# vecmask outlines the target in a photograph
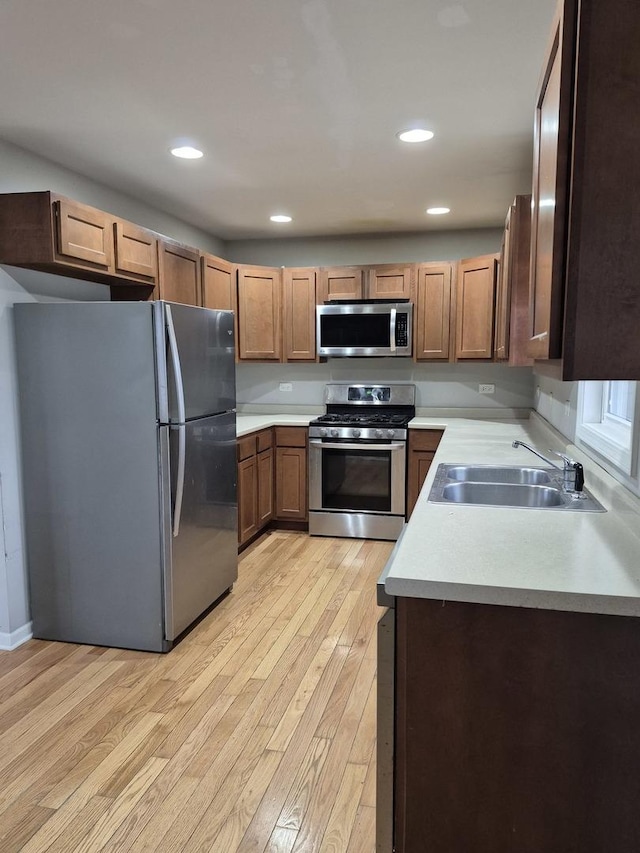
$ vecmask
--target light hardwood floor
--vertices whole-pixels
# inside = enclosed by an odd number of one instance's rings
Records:
[[[239,579],[233,591],[168,656],[32,640],[13,652],[0,653],[0,847],[1,853],[72,853],[148,851],[203,853],[373,853],[375,814],[375,713],[376,623],[375,583],[393,543],[323,538],[279,531],[268,534],[241,556]]]

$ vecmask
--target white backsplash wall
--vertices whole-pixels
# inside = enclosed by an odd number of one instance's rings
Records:
[[[535,410],[573,443],[575,439],[577,410],[578,382],[565,382],[533,372],[534,386],[534,406]]]
[[[411,382],[416,384],[417,408],[479,408],[496,410],[506,408],[531,408],[533,404],[533,379],[531,368],[512,368],[495,364],[415,364],[410,359],[396,358],[366,359],[329,359],[326,363],[294,364],[251,364],[241,363],[237,365],[237,399],[239,407],[243,405],[322,407],[324,386],[330,382],[378,383]],[[480,394],[477,387],[481,384],[495,384],[495,393],[491,395]],[[290,383],[292,391],[280,391],[280,383]]]

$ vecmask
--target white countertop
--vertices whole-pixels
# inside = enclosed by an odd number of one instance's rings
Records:
[[[389,568],[384,587],[390,595],[575,611],[640,616],[640,501],[579,450],[567,442],[535,414],[529,421],[475,421],[463,419],[419,418],[410,425],[415,428],[445,428],[445,432],[411,518]],[[584,465],[586,486],[608,511],[599,513],[452,505],[428,502],[428,496],[438,463],[518,464],[545,465],[526,450],[510,447],[513,439],[521,439],[541,449],[566,450]]]
[[[529,420],[475,419],[459,417],[415,417],[410,428],[446,430],[408,525],[388,567],[385,588],[390,595],[632,616],[640,616],[640,500],[542,420],[535,413]],[[545,451],[549,448],[566,451],[584,465],[586,486],[608,511],[599,513],[455,505],[428,502],[428,495],[439,463],[513,464],[545,466],[524,448],[514,449],[510,443],[519,438]],[[242,414],[238,414],[238,436],[275,425],[306,426],[315,414]]]

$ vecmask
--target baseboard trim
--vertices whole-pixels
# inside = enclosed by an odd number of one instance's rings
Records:
[[[32,623],[30,622],[10,633],[0,631],[0,651],[11,651],[15,649],[32,638]]]

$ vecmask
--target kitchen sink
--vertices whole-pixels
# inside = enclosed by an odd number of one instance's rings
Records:
[[[606,512],[603,506],[589,493],[585,490],[578,496],[564,491],[562,487],[563,480],[562,471],[551,468],[452,464],[442,463],[438,467],[428,499],[430,502],[497,507],[524,508],[569,511]]]
[[[484,466],[460,466],[448,466],[447,478],[459,481],[479,483],[521,484],[530,485],[543,485],[551,483],[550,473],[540,468],[530,467]]]

